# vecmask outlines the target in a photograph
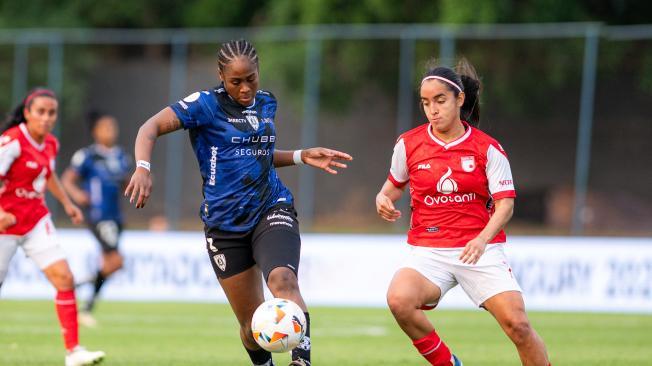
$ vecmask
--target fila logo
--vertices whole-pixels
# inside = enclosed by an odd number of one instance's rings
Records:
[[[419,170],[430,169],[431,167],[432,166],[428,163],[426,164],[419,164],[417,168],[417,170]]]
[[[38,168],[38,164],[36,162],[32,161],[27,161],[26,164],[27,167],[32,169],[36,169]]]

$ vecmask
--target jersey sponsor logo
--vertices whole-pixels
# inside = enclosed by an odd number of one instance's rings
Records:
[[[274,213],[272,214],[267,216],[267,220],[272,220],[276,219],[290,221],[288,222],[293,222],[293,220],[291,216],[279,214],[280,213]]]
[[[210,151],[211,149],[211,157],[209,161],[210,163],[210,172],[209,176],[208,185],[215,186],[216,182],[216,171],[217,157],[218,147],[214,146],[211,146]]]
[[[461,165],[462,169],[466,172],[470,172],[474,171],[476,167],[475,158],[474,156],[464,156],[466,157],[461,157]]]
[[[243,137],[237,136],[233,136],[231,139],[231,143],[237,144],[256,143],[260,143],[275,142],[275,137],[277,136],[271,135],[264,135],[260,136],[256,135],[257,136],[247,136]]]
[[[47,169],[43,168],[41,172],[34,180],[32,184],[33,191],[20,187],[15,190],[15,195],[20,198],[29,199],[41,199],[44,197],[44,193],[46,185],[46,181]]]
[[[30,168],[31,169],[36,169],[38,168],[38,164],[34,161],[27,161],[26,163],[26,167]]]
[[[241,149],[236,149],[235,152],[235,156],[267,156],[271,155],[271,150],[269,149],[251,149],[243,148]]]
[[[457,192],[458,188],[457,182],[451,178],[452,172],[451,168],[448,167],[447,171],[440,179],[437,184],[437,191],[443,194],[450,194],[454,192]]]
[[[417,170],[421,170],[430,169],[431,167],[432,166],[428,163],[426,164],[418,164]]]
[[[34,191],[30,191],[26,189],[21,187],[22,188],[17,188],[15,191],[15,195],[20,198],[29,199],[40,199],[44,197],[43,193],[38,192]]]
[[[458,190],[458,184],[452,177],[452,171],[449,166],[447,170],[437,183],[437,191],[443,195],[434,196],[426,195],[424,199],[424,203],[429,206],[450,203],[461,203],[473,201],[476,197],[476,193],[455,194]]]
[[[286,226],[292,228],[293,226],[293,225],[287,222],[283,221],[274,221],[269,223],[269,226],[276,226],[281,225]]]
[[[499,185],[504,186],[508,186],[513,185],[513,180],[501,180],[500,182],[499,180]]]

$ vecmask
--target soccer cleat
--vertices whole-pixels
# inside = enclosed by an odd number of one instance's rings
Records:
[[[101,351],[89,351],[81,346],[77,346],[65,356],[65,366],[78,366],[95,365],[100,363],[105,357],[105,353]]]
[[[298,360],[292,360],[294,361],[290,362],[289,366],[311,366],[310,362],[302,359],[300,358],[296,359]]]
[[[463,363],[453,354],[452,353],[451,360],[451,365],[454,366],[463,366]]]
[[[78,315],[78,323],[82,325],[89,328],[93,328],[97,327],[98,324],[96,319],[92,316],[92,314],[86,311],[80,311]]]

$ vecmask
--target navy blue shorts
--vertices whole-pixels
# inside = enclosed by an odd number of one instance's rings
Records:
[[[255,228],[246,233],[230,233],[211,228],[205,228],[207,251],[216,276],[220,279],[224,279],[240,273],[256,265],[260,268],[266,281],[271,271],[278,267],[286,267],[290,269],[298,276],[301,244],[297,214],[293,206],[281,205],[273,208],[263,215]]]

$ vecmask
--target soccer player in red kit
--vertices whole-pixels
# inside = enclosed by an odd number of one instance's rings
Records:
[[[64,191],[54,170],[55,158],[59,148],[58,140],[50,133],[57,119],[58,102],[54,93],[46,89],[34,89],[8,118],[0,129],[0,179],[2,183],[0,190],[0,286],[5,278],[11,259],[19,246],[36,263],[56,290],[56,310],[60,323],[67,352],[65,359],[65,366],[76,366],[97,364],[104,358],[104,351],[91,352],[80,346],[78,340],[77,307],[74,290],[74,281],[63,251],[57,241],[55,229],[45,202],[45,193],[46,187],[63,206],[66,213],[76,225],[83,221],[83,214],[71,201]]]
[[[520,287],[515,279],[503,249],[506,237],[502,229],[512,216],[515,193],[510,167],[505,151],[497,141],[475,127],[479,121],[479,97],[480,83],[474,69],[466,60],[462,60],[455,71],[446,67],[430,67],[423,77],[420,88],[421,105],[429,122],[407,132],[400,136],[395,146],[389,176],[376,197],[377,212],[384,219],[393,223],[402,213],[393,206],[409,183],[412,213],[405,261],[392,280],[387,295],[388,305],[400,327],[412,340],[415,347],[432,366],[457,366],[463,364],[439,337],[423,311],[434,308],[447,291],[459,284],[475,304],[488,310],[496,319],[518,350],[523,365],[546,366],[549,362],[544,343],[531,326],[526,313]]]

